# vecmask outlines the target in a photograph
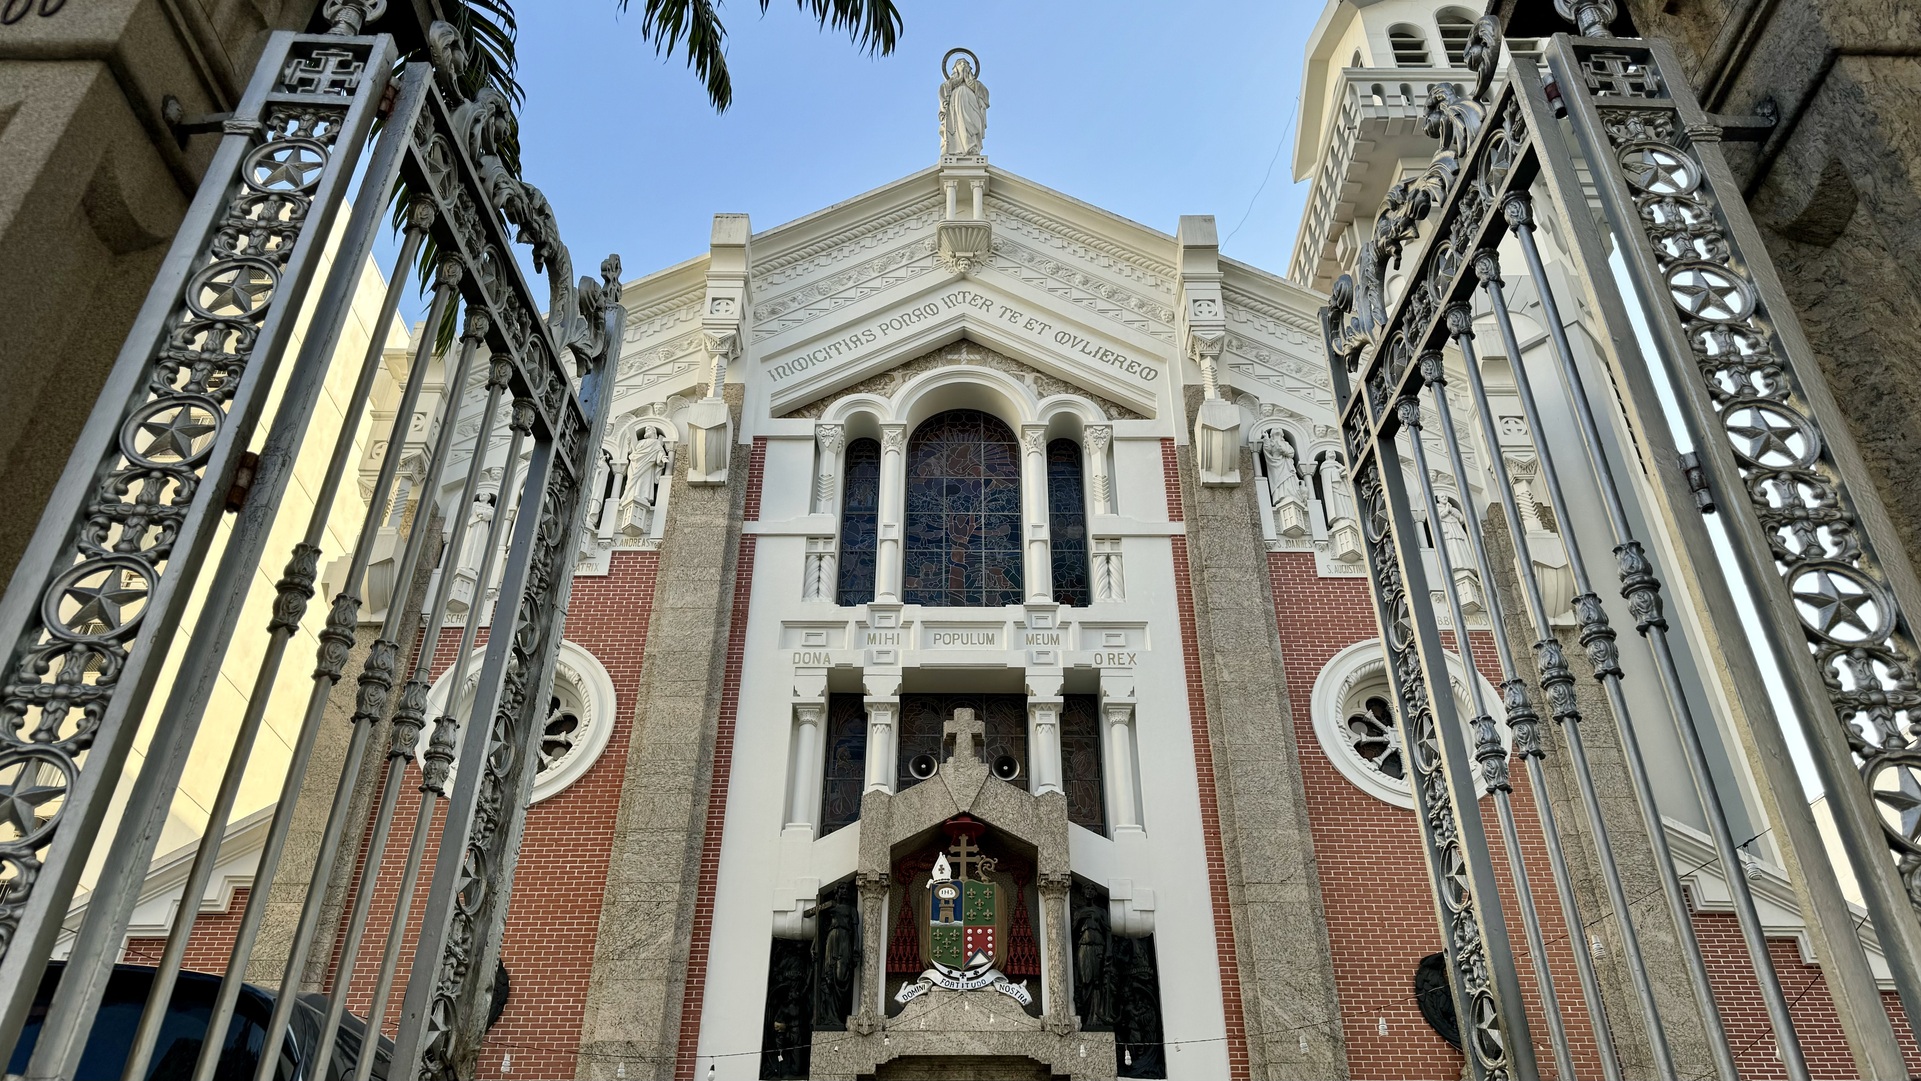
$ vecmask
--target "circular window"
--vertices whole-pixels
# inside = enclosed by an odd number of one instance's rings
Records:
[[[1329,660],[1313,684],[1311,703],[1314,731],[1327,757],[1347,779],[1376,799],[1411,810],[1414,804],[1394,698],[1386,671],[1384,647],[1378,638],[1346,647]],[[1464,721],[1473,715],[1464,664],[1451,653],[1448,658],[1457,710]],[[1477,675],[1485,701],[1492,706],[1501,701],[1491,684]],[[1507,733],[1504,725],[1500,726],[1504,744]]]
[[[553,683],[543,718],[534,783],[529,803],[537,803],[569,787],[593,765],[606,746],[613,726],[616,696],[609,674],[593,655],[575,643],[563,639],[557,655]],[[471,655],[464,685],[455,700],[455,715],[465,720],[470,717],[473,698],[485,652],[484,646]],[[445,711],[453,672],[451,666],[435,683],[429,693],[429,728],[419,743],[423,754],[431,732],[431,720]],[[462,724],[462,739],[470,725]]]

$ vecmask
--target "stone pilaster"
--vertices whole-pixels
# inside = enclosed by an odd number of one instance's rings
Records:
[[[1277,1079],[1344,1078],[1348,1068],[1338,1039],[1297,1040],[1298,1032],[1339,1032],[1339,1010],[1295,738],[1253,485],[1214,487],[1188,483],[1183,488],[1198,660],[1203,682],[1251,1076]],[[1200,388],[1189,388],[1189,408],[1199,406]],[[1180,461],[1179,476],[1193,477],[1191,461]],[[1251,456],[1237,467],[1252,470]]]
[[[710,805],[710,795],[731,764],[731,725],[726,745],[718,748],[727,670],[727,656],[741,547],[740,523],[748,497],[750,454],[732,454],[726,486],[691,485],[680,470],[672,477],[671,516],[662,540],[656,597],[647,630],[646,649],[586,1004],[577,1077],[613,1078],[616,1062],[648,1064],[642,1076],[671,1076],[681,1031],[708,819],[725,810]],[[742,395],[739,383],[723,388],[736,423]],[[705,937],[701,936],[697,960],[704,973]]]

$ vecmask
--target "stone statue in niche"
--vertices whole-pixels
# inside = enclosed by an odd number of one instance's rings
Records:
[[[1073,893],[1072,927],[1073,931],[1075,1011],[1084,1031],[1108,1030],[1113,1022],[1109,993],[1107,964],[1110,941],[1109,918],[1105,901],[1096,897],[1084,885],[1076,884]]]
[[[1304,536],[1310,529],[1308,518],[1308,490],[1301,473],[1297,453],[1291,442],[1280,430],[1271,428],[1261,438],[1260,449],[1269,483],[1269,494],[1276,513],[1276,528],[1281,534],[1291,537]]]
[[[1152,935],[1136,939],[1114,939],[1109,963],[1112,971],[1110,981],[1115,993],[1116,1011],[1114,1029],[1119,1065],[1117,1076],[1135,1078],[1166,1078],[1167,1074],[1157,967]]]
[[[939,112],[942,154],[946,156],[980,156],[983,152],[985,114],[989,104],[989,93],[977,78],[978,58],[968,49],[956,49],[949,52],[943,67],[946,78],[940,89],[940,108]]]
[[[1329,526],[1338,521],[1355,519],[1355,505],[1352,494],[1349,490],[1345,465],[1336,454],[1328,453],[1321,463],[1319,469],[1322,497]]]
[[[1478,611],[1484,606],[1479,590],[1478,567],[1467,531],[1467,524],[1461,507],[1455,500],[1443,498],[1438,502],[1442,537],[1458,587],[1460,599],[1464,608]]]
[[[813,911],[818,915],[815,966],[813,1025],[814,1030],[843,1031],[853,1008],[853,996],[860,964],[860,938],[857,901],[853,881],[846,881],[825,894]]]
[[[653,510],[657,505],[657,488],[670,460],[666,442],[659,429],[649,426],[636,430],[627,451],[624,482],[616,522],[617,531],[631,538],[646,536],[650,529]]]
[[[772,942],[764,1023],[760,1078],[805,1078],[810,1072],[814,970],[811,942],[776,938]]]
[[[469,578],[476,578],[486,552],[489,538],[489,530],[496,511],[496,497],[494,493],[483,492],[476,496],[471,506],[456,573]]]

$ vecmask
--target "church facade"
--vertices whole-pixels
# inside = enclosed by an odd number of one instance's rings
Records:
[[[1212,217],[1184,216],[1165,231],[1117,217],[989,162],[981,58],[955,49],[941,66],[939,154],[928,168],[804,218],[757,231],[745,215],[717,213],[707,254],[627,283],[625,336],[524,832],[481,1075],[490,1078],[1439,1078],[1460,1076],[1463,1061],[1409,775],[1373,604],[1318,312],[1390,184],[1433,151],[1416,122],[1432,86],[1461,81],[1469,13],[1425,0],[1329,5],[1311,40],[1296,171],[1313,182],[1301,239],[1286,276],[1224,258]],[[1548,335],[1540,298],[1516,294],[1519,356],[1482,358],[1500,423],[1471,426],[1464,477],[1438,470],[1436,514],[1424,524],[1430,569],[1473,567],[1464,522],[1491,514],[1481,470],[1498,457],[1516,479],[1532,574],[1566,578],[1562,535],[1593,523],[1559,520],[1531,491],[1531,439],[1502,368],[1527,363]],[[1579,864],[1565,899],[1536,823],[1524,816],[1494,856],[1532,880],[1577,1076],[1601,1076],[1599,1040],[1579,1007],[1573,950],[1596,958],[1610,1011],[1630,995],[1592,869]],[[1765,1040],[1766,1011],[1742,985],[1742,945],[1669,732],[1647,733],[1669,835],[1729,1032],[1739,1044]],[[495,599],[483,524],[513,513],[509,435],[476,447],[461,452],[499,462],[471,502],[454,483],[397,500],[394,527],[424,512],[480,540],[448,558],[450,627]],[[1782,861],[1727,727],[1716,753],[1738,819],[1756,833],[1746,874],[1760,898],[1784,983],[1804,990],[1821,976]],[[247,820],[234,831],[187,965],[216,965],[247,882]],[[403,871],[390,860],[367,882],[341,867],[340,889],[371,893],[355,973],[371,984]],[[1854,1075],[1835,1010],[1816,993],[1796,1002],[1817,1077]],[[176,896],[161,873],[135,924],[129,960],[154,952]],[[1465,714],[1501,697],[1488,647],[1452,673]],[[431,710],[462,709],[457,633],[439,635]],[[1486,592],[1514,586],[1458,570],[1464,636],[1488,638]],[[1662,918],[1645,848],[1618,837],[1651,924]],[[1672,1036],[1684,1063],[1705,1063],[1706,1045],[1683,1021]],[[1703,658],[1682,648],[1689,691],[1708,697]],[[1656,956],[1656,975],[1680,987],[1680,961]],[[418,797],[405,792],[391,820],[413,823]],[[1514,800],[1535,798],[1517,767]]]

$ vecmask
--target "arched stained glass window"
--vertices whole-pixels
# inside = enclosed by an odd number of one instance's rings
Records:
[[[867,720],[863,695],[850,693],[829,694],[826,724],[826,760],[824,764],[820,836],[824,836],[857,821],[864,787]]]
[[[1021,603],[1022,599],[1020,455],[1014,435],[1002,421],[977,410],[955,410],[936,415],[920,425],[909,441],[906,469],[905,532],[902,577],[903,599],[908,604],[978,607]]]
[[[1090,601],[1088,543],[1083,478],[1083,457],[1080,445],[1069,439],[1055,439],[1048,444],[1046,458],[1053,598],[1059,605],[1086,606]]]
[[[877,524],[881,451],[878,441],[871,439],[855,439],[848,444],[845,454],[843,496],[837,591],[837,603],[843,607],[872,602],[876,582]]]

